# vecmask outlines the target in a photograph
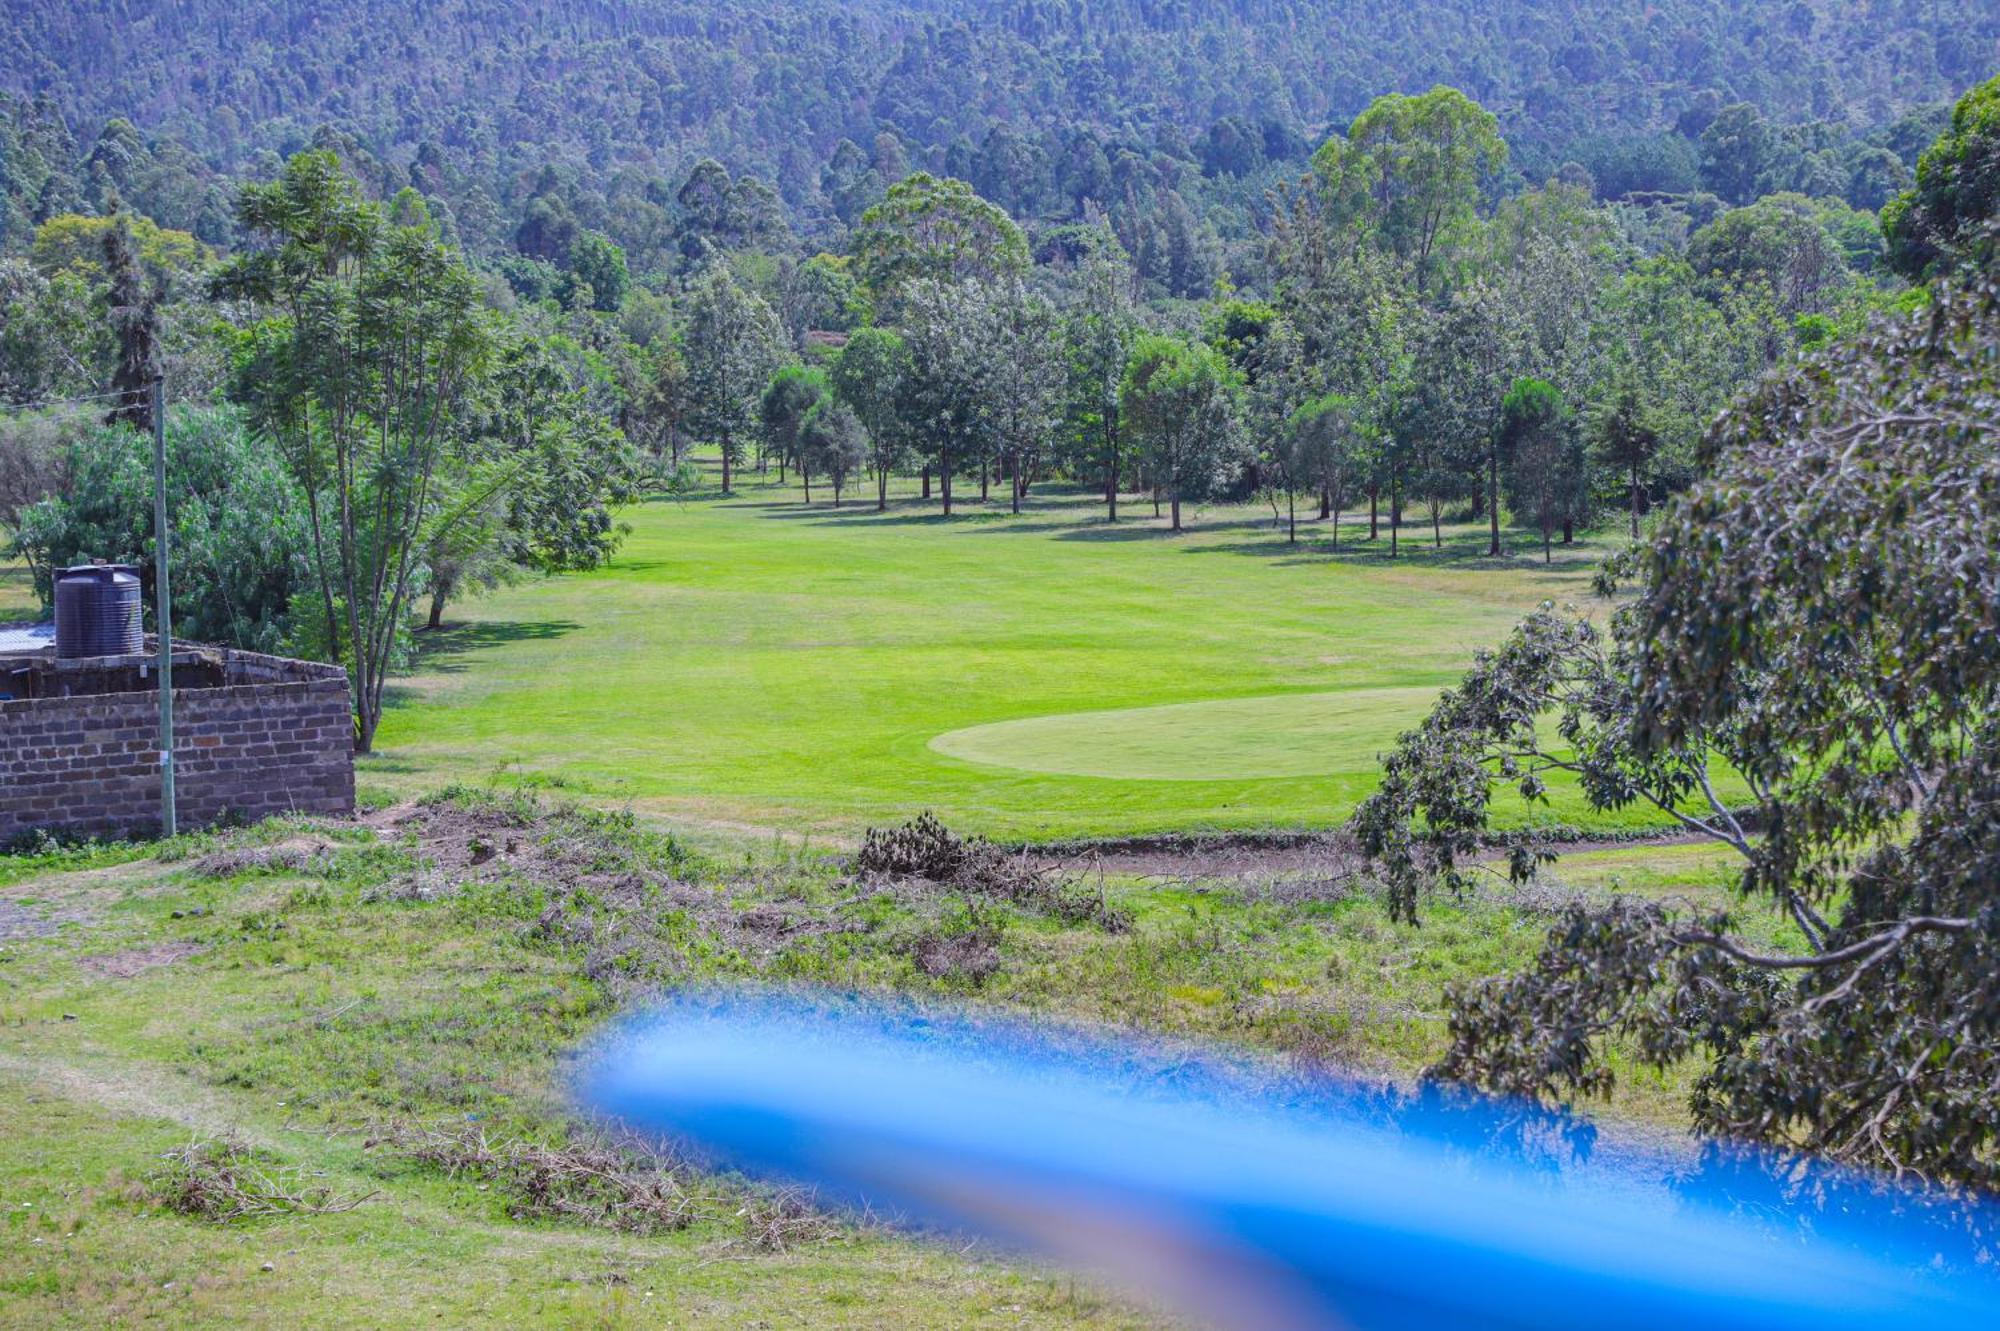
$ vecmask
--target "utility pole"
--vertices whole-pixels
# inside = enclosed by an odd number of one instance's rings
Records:
[[[160,722],[161,815],[163,836],[171,837],[177,834],[177,824],[173,740],[171,596],[169,577],[169,533],[166,494],[164,377],[156,377],[151,386],[151,406],[154,460],[154,509],[156,545],[156,604]]]

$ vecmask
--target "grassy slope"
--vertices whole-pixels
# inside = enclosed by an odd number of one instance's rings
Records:
[[[405,682],[361,780],[377,789],[410,794],[449,776],[483,779],[499,768],[560,778],[572,791],[691,821],[849,835],[929,806],[958,827],[1023,838],[1326,825],[1340,820],[1372,782],[1378,750],[1484,647],[1542,599],[1586,599],[1585,575],[1602,550],[1579,546],[1546,568],[1524,534],[1510,536],[1519,554],[1497,565],[1483,558],[1484,531],[1448,528],[1442,553],[1415,539],[1392,564],[1384,540],[1330,551],[1322,523],[1289,548],[1260,509],[1210,511],[1174,537],[1137,504],[1112,528],[1087,495],[1042,494],[1022,519],[996,505],[944,522],[911,497],[887,513],[800,506],[796,490],[751,482],[734,500],[647,504],[628,515],[634,534],[609,570],[520,586],[456,608],[465,625],[428,644],[420,674]],[[1022,769],[1098,770],[1050,759],[1047,734],[1001,736],[1011,767],[950,755],[932,739],[989,723],[1170,704],[1377,689],[1402,690],[1365,696],[1366,720],[1341,741],[1318,716],[1301,715],[1288,753],[1272,755],[1284,728],[1225,709],[1060,721],[1058,749],[1099,740],[1115,751],[1114,777]],[[1186,774],[1250,774],[1248,779],[1151,779]]]
[[[0,623],[38,618],[40,606],[33,593],[29,571],[25,563],[9,562],[5,555],[9,535],[0,528]]]
[[[408,1325],[1137,1326],[1158,1320],[1036,1270],[873,1233],[771,1254],[745,1249],[727,1216],[653,1239],[509,1219],[500,1194],[364,1147],[364,1127],[385,1120],[491,1124],[496,1133],[548,1131],[560,1119],[563,1061],[617,1006],[583,948],[552,943],[534,926],[553,898],[545,882],[510,880],[414,902],[380,890],[413,872],[412,850],[358,832],[273,825],[231,836],[236,846],[304,836],[334,846],[302,867],[214,871],[207,838],[163,861],[137,848],[0,861],[0,924],[18,933],[0,945],[0,1115],[17,1128],[0,1134],[0,1325],[49,1326],[139,1323]],[[864,932],[803,932],[756,956],[699,932],[675,932],[675,973],[696,980],[765,975],[984,1002],[1031,1015],[1080,1019],[1406,1073],[1439,1052],[1444,985],[1519,965],[1541,939],[1543,919],[1493,898],[1436,906],[1420,930],[1390,923],[1370,895],[1288,904],[1250,898],[1222,883],[1111,880],[1107,895],[1136,918],[1118,935],[999,905],[978,913],[1000,929],[1000,969],[979,987],[922,974],[905,944],[918,933],[957,927],[957,904],[858,897],[822,865],[799,860],[740,875],[693,869],[738,911],[762,904],[866,916]],[[159,1209],[139,1184],[164,1149],[232,1132],[340,1192],[380,1194],[348,1214],[215,1225]],[[1653,847],[1573,857],[1561,871],[1572,887],[1720,895],[1728,863],[1709,848]],[[1686,1078],[1641,1074],[1623,1078],[1612,1115],[1666,1124],[1680,1117]],[[131,975],[106,974],[104,960],[177,943],[199,952]],[[24,921],[54,932],[22,938]]]

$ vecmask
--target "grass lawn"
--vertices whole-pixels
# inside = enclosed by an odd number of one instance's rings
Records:
[[[5,554],[9,538],[8,533],[0,529],[0,623],[32,619],[39,616],[40,606],[33,592],[29,570],[26,564],[9,561]]]
[[[1025,905],[844,879],[818,855],[727,866],[617,819],[552,811],[520,796],[456,795],[379,828],[286,821],[165,843],[0,856],[0,1113],[13,1128],[0,1134],[0,1326],[212,1325],[1126,1328],[1167,1325],[1156,1314],[1032,1264],[877,1230],[827,1225],[777,1250],[756,1241],[757,1192],[735,1179],[695,1174],[684,1185],[703,1202],[686,1228],[642,1234],[521,1210],[536,1197],[516,1180],[455,1171],[398,1144],[396,1125],[564,1145],[578,1129],[564,1098],[570,1059],[608,1019],[664,984],[793,980],[1201,1042],[1276,1068],[1283,1057],[1404,1077],[1441,1052],[1446,985],[1519,967],[1543,940],[1548,902],[1495,891],[1430,904],[1421,929],[1388,920],[1375,894],[1313,876],[1164,877],[1131,869],[1106,876],[1103,896],[1127,921],[1116,929]],[[220,1221],[178,1208],[158,1181],[163,1155],[196,1139],[241,1141],[281,1182],[369,1200],[349,1211]],[[1712,847],[1644,846],[1564,858],[1554,895],[1621,889],[1721,900],[1730,864]],[[1684,1121],[1689,1073],[1640,1071],[1622,1060],[1608,1117],[1654,1135]],[[1758,915],[1750,935],[1763,946],[1798,945],[1787,924]]]
[[[417,673],[399,682],[374,756],[360,770],[365,789],[408,796],[450,778],[558,784],[574,795],[672,817],[677,826],[768,829],[842,839],[929,807],[956,827],[1017,839],[1328,826],[1341,820],[1373,783],[1377,757],[1471,658],[1543,599],[1583,601],[1602,545],[1579,544],[1546,565],[1527,533],[1508,533],[1513,557],[1487,560],[1483,527],[1447,528],[1441,551],[1412,528],[1393,562],[1386,538],[1365,544],[1365,515],[1347,514],[1338,553],[1325,523],[1305,523],[1300,544],[1288,546],[1266,508],[1202,511],[1176,536],[1138,502],[1112,527],[1087,493],[1039,492],[1023,517],[974,502],[948,522],[910,494],[888,511],[800,504],[797,489],[746,478],[735,497],[647,503],[626,514],[633,534],[607,570],[528,583],[453,607],[447,632],[424,638]],[[1547,819],[1580,821],[1581,810],[1560,798]]]

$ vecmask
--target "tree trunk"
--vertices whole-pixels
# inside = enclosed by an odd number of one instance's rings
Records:
[[[834,507],[837,511],[841,506],[842,485],[839,476],[836,474],[833,481],[834,493]]]
[[[1400,520],[1401,512],[1400,483],[1392,478],[1390,513],[1391,541],[1391,559],[1399,557]]]
[[[1182,530],[1181,517],[1181,503],[1177,486],[1173,491],[1171,497],[1171,530],[1178,532]]]
[[[922,470],[922,485],[921,498],[926,501],[932,499],[932,480],[930,467],[926,466]]]
[[[1161,489],[1156,483],[1152,488],[1152,501],[1154,509],[1154,515],[1157,520],[1161,515]]]
[[[1490,534],[1489,557],[1501,556],[1501,548],[1498,515],[1498,446],[1489,446],[1488,486],[1486,498]]]
[[[722,448],[722,494],[728,497],[731,493],[731,472],[730,441],[725,437]]]
[[[1640,533],[1640,516],[1641,490],[1639,469],[1635,466],[1631,469],[1630,480],[1630,536],[1633,541],[1638,541]]]
[[[1369,494],[1369,534],[1368,539],[1372,541],[1378,539],[1379,533],[1379,489],[1370,489]]]
[[[1118,459],[1115,438],[1111,430],[1107,427],[1107,461],[1104,496],[1107,507],[1107,521],[1114,523],[1118,520],[1117,508],[1119,477]]]
[[[1572,517],[1566,515],[1563,521],[1562,543],[1566,546],[1573,544],[1574,538],[1574,521]]]
[[[1288,487],[1287,491],[1288,501],[1288,544],[1296,544],[1297,539],[1296,530],[1296,492]]]
[[[441,584],[433,589],[426,629],[437,632],[442,626],[442,615],[446,605],[447,589]]]
[[[778,480],[781,487],[786,481],[786,456],[781,452],[778,456],[779,467]],[[765,458],[760,454],[759,474],[765,474]]]
[[[1319,499],[1319,519],[1324,521],[1333,515],[1333,508],[1330,487],[1324,485],[1320,488]]]
[[[811,506],[810,474],[802,468],[799,474],[802,480],[804,495],[804,502],[807,507]]]
[[[989,496],[989,462],[982,457],[980,471],[980,499],[982,504],[987,503]]]
[[[1441,533],[1441,520],[1442,504],[1433,504],[1432,509],[1434,536],[1434,548],[1442,549]]]
[[[1551,546],[1552,524],[1545,520],[1542,524],[1542,529],[1544,540],[1545,565],[1552,562]]]
[[[878,512],[886,512],[886,493],[889,474],[887,468],[878,470]]]
[[[1021,512],[1021,504],[1024,488],[1023,480],[1017,468],[1012,483],[1012,512],[1017,515]]]
[[[952,498],[951,484],[952,474],[948,456],[941,462],[940,475],[940,490],[943,516],[948,518],[951,514]]]

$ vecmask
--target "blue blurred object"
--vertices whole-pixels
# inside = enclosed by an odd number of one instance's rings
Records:
[[[1112,1045],[1062,1049],[1023,1029],[929,1020],[898,1009],[828,1000],[693,1000],[625,1030],[591,1070],[585,1097],[633,1127],[674,1136],[730,1165],[814,1187],[822,1198],[1034,1247],[1220,1327],[1288,1331],[1304,1328],[1735,1328],[1777,1331],[2000,1329],[2000,1294],[1987,1271],[1941,1256],[1938,1231],[1858,1186],[1806,1208],[1710,1176],[1664,1184],[1618,1170],[1540,1170],[1487,1144],[1496,1116],[1410,1113],[1385,1121],[1355,1088],[1351,1105],[1308,1106],[1226,1088],[1206,1077],[1131,1079],[1132,1052]]]

